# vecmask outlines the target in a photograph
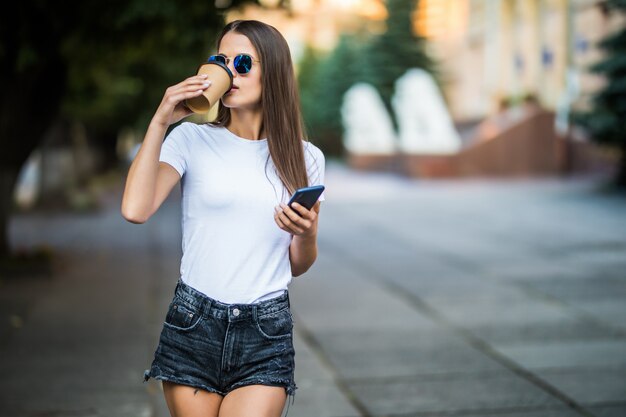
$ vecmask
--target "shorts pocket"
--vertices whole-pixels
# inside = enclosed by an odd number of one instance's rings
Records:
[[[257,317],[255,324],[260,334],[267,339],[279,339],[291,337],[293,326],[293,319],[289,308],[285,308],[280,311],[263,315]]]
[[[186,331],[195,328],[202,318],[201,314],[196,307],[188,303],[184,302],[176,296],[170,304],[164,323],[165,327],[177,330]]]

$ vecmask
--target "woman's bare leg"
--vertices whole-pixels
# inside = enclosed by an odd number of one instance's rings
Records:
[[[185,385],[178,384],[168,381],[162,381],[164,396],[172,417],[217,417],[223,398],[220,394],[208,392],[208,391]]]
[[[285,388],[279,387],[260,385],[248,385],[236,389],[228,393],[224,398],[219,411],[219,417],[280,417],[283,409],[285,405],[287,396]]]

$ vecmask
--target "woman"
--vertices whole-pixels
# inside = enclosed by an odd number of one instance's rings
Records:
[[[296,188],[323,183],[325,160],[320,150],[304,139],[296,81],[287,43],[277,29],[257,21],[233,21],[225,26],[217,41],[218,60],[225,62],[233,74],[233,88],[222,97],[215,122],[206,124],[181,123],[163,141],[167,128],[192,113],[183,101],[201,94],[210,84],[203,76],[193,76],[168,89],[149,126],[142,145],[129,170],[122,203],[122,215],[132,223],[144,223],[154,214],[177,182],[181,180],[182,198],[183,253],[178,281],[165,320],[151,368],[144,373],[144,382],[153,377],[162,381],[165,400],[173,417],[212,416],[280,416],[288,396],[295,394],[292,322],[287,287],[292,278],[306,272],[316,259],[319,200],[310,211],[299,205],[289,207],[285,204]]]

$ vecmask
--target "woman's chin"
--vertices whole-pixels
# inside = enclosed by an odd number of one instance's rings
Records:
[[[233,102],[233,100],[229,97],[225,97],[222,97],[221,102],[222,105],[228,108],[232,108],[237,107],[237,103]]]
[[[232,109],[247,109],[252,110],[260,108],[260,101],[255,103],[245,102],[241,100],[237,100],[227,94],[227,95],[223,96],[221,100],[221,104],[225,107]]]

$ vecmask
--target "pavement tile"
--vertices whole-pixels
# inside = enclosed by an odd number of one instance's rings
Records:
[[[359,276],[353,272],[342,274],[344,267],[338,261],[335,274],[331,275],[325,272],[329,270],[322,264],[318,265],[302,279],[296,278],[292,285],[292,304],[301,321],[312,331],[320,329],[359,329],[370,330],[380,328],[394,328],[398,329],[417,328],[429,329],[435,327],[434,323],[427,318],[417,313],[408,305],[402,302],[386,291],[378,284]]]
[[[2,277],[0,280],[0,350],[7,344],[13,335],[26,325],[33,307],[51,286],[53,281],[48,278],[10,279]]]
[[[544,380],[581,404],[589,406],[594,405],[599,406],[608,403],[624,403],[626,400],[626,367],[606,369],[608,368],[563,370],[537,370],[536,373]]]
[[[541,282],[533,282],[529,284],[534,288],[539,291],[575,305],[580,301],[603,300],[622,300],[626,299],[626,272],[623,271],[612,276],[602,276],[597,274],[575,279],[553,279]]]
[[[501,366],[480,352],[466,344],[460,339],[443,330],[412,332],[385,329],[374,332],[358,331],[330,332],[318,331],[315,336],[342,377],[351,378],[403,377],[416,375],[472,372],[489,370],[493,371],[502,369]]]
[[[434,414],[428,413],[421,413],[411,414],[411,416],[420,417],[446,417],[450,416],[473,417],[581,417],[580,413],[570,408],[564,407],[552,407],[548,408],[544,407],[533,408],[529,407],[515,407],[517,408],[503,409],[484,409],[480,411],[464,411],[449,413],[438,413]]]
[[[577,308],[586,312],[597,319],[600,320],[617,329],[626,330],[626,302],[622,299],[602,299],[600,300],[583,300],[576,303]]]
[[[621,404],[609,405],[605,406],[595,407],[587,407],[596,417],[622,417],[626,416],[626,401]]]
[[[523,298],[491,298],[474,301],[470,295],[464,300],[456,299],[452,302],[448,302],[445,298],[441,297],[435,300],[428,299],[447,319],[462,326],[470,327],[496,323],[502,326],[520,324],[538,324],[550,322],[556,323],[566,321],[571,318],[571,313],[561,306],[529,297]]]
[[[484,268],[484,271],[491,277],[505,281],[521,281],[525,282],[530,281],[534,281],[545,282],[552,279],[574,279],[584,277],[588,275],[588,271],[583,270],[574,266],[565,264],[561,262],[556,263],[552,260],[532,257],[521,262],[510,262],[503,264],[495,264],[491,263]]]
[[[496,349],[522,366],[527,369],[552,368],[579,368],[602,367],[626,367],[626,340],[591,340],[589,341],[573,341],[527,344],[501,345],[495,344]]]
[[[518,288],[505,286],[484,279],[469,273],[449,273],[445,275],[431,275],[427,269],[425,273],[399,274],[388,279],[404,289],[409,291],[416,296],[425,300],[440,300],[448,304],[453,304],[465,302],[474,302],[479,303],[483,300],[519,299],[525,297],[525,293]]]
[[[571,245],[563,244],[560,249],[562,258],[566,264],[577,267],[588,272],[608,273],[626,269],[626,259],[624,259],[624,253],[626,250],[626,238],[616,234],[599,241],[590,240],[587,244],[577,247],[572,247]]]
[[[498,409],[522,409],[526,407],[549,407],[562,405],[559,401],[541,389],[508,372],[497,372],[488,374],[458,375],[453,377],[401,378],[348,382],[350,387],[373,415],[439,413],[465,412]]]
[[[300,334],[297,323],[294,327],[294,346],[296,353],[295,359],[296,363],[295,380],[298,388],[293,402],[290,406],[289,415],[300,417],[329,417],[344,416],[357,417],[361,415],[338,388],[331,370],[321,361],[312,348],[307,345]]]
[[[620,339],[623,337],[620,332],[607,326],[596,323],[590,323],[575,317],[568,317],[567,319],[551,322],[507,323],[506,326],[499,323],[494,323],[475,325],[471,325],[471,332],[481,339],[493,344],[523,343],[565,341],[572,340],[572,341],[596,339]]]

